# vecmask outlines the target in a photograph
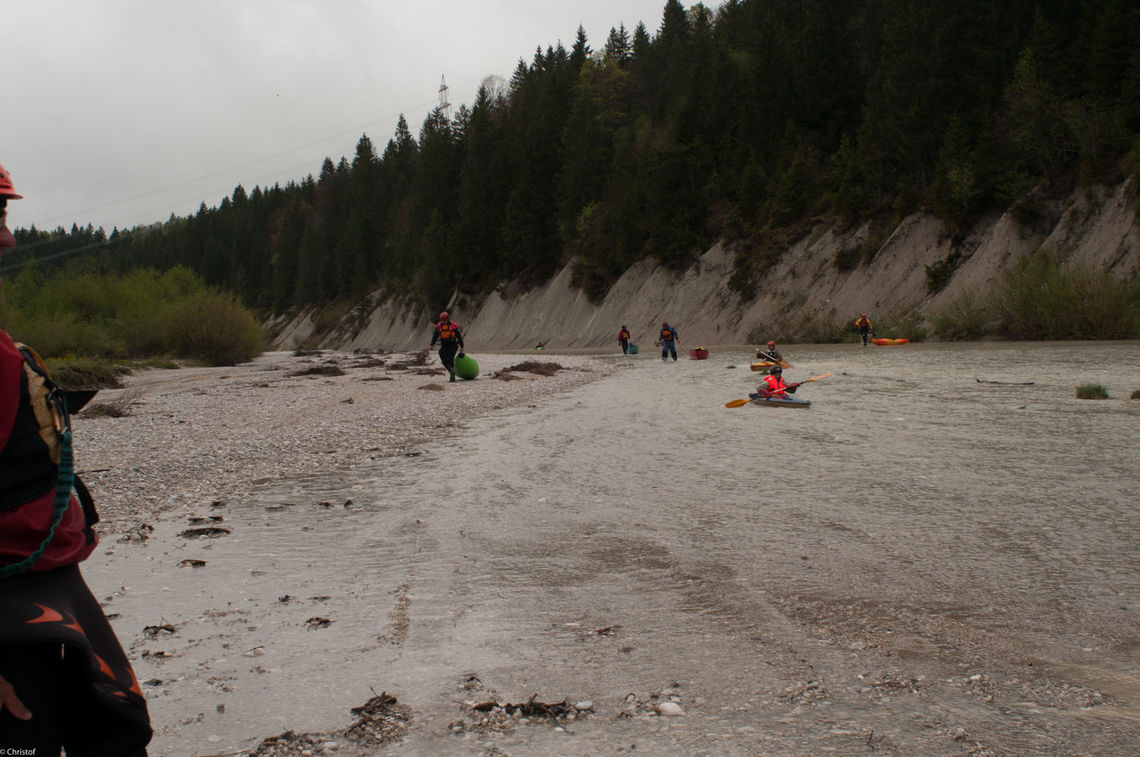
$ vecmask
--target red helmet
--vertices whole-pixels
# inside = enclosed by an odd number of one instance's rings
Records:
[[[22,196],[16,193],[10,175],[2,165],[0,165],[0,196],[9,199],[22,199]]]
[[[767,346],[772,347],[774,347],[776,343],[773,341],[769,341],[767,344]]]
[[[440,321],[441,320],[446,320],[450,317],[449,316],[448,312],[444,311],[439,314]]]
[[[667,322],[663,322],[662,324],[662,328],[664,328],[668,326]]]

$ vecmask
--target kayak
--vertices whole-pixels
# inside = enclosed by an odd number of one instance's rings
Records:
[[[631,355],[638,354],[639,350],[636,344],[629,344],[627,349],[626,354]]]
[[[477,361],[464,353],[459,353],[456,357],[454,363],[455,373],[458,378],[466,380],[474,379],[478,376],[479,370]]]
[[[905,344],[909,342],[909,338],[874,338],[870,341],[877,346],[888,346]]]
[[[752,362],[750,367],[752,371],[768,371],[775,363],[771,361],[761,360]],[[792,368],[791,364],[785,361],[781,360],[780,363],[781,368],[785,369]]]
[[[708,358],[709,353],[707,349],[700,347],[698,347],[693,349],[689,350],[689,358],[693,360],[703,360]]]
[[[812,404],[811,400],[806,400],[798,398],[792,395],[784,395],[764,398],[757,393],[753,393],[749,395],[750,401],[754,404],[775,407],[805,408],[810,408]]]

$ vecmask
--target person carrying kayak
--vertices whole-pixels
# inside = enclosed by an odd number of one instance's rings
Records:
[[[776,343],[770,340],[767,344],[767,350],[762,350],[758,349],[755,357],[759,360],[768,360],[777,363],[782,362],[782,356],[776,349]]]
[[[69,755],[143,755],[152,735],[146,703],[132,668],[105,615],[80,572],[79,564],[90,556],[99,542],[92,526],[99,520],[91,495],[75,473],[69,415],[90,398],[58,388],[40,358],[31,348],[14,342],[8,334],[0,330],[0,754],[57,757],[64,748]],[[17,245],[5,222],[7,203],[22,196],[16,193],[9,175],[0,165],[0,253]]]
[[[662,350],[662,361],[666,360],[670,355],[674,361],[677,361],[677,355],[675,343],[678,339],[677,330],[669,325],[667,322],[663,322],[661,330],[659,334],[659,340]]]
[[[782,367],[778,364],[774,364],[757,389],[757,393],[761,398],[779,397],[784,396],[788,393],[794,393],[801,384],[797,383],[788,384],[783,380],[782,373]]]
[[[862,340],[863,346],[866,347],[868,343],[869,336],[872,329],[872,325],[866,313],[862,313],[858,319],[854,322],[854,326],[858,329]]]
[[[464,347],[462,334],[457,324],[450,320],[448,312],[440,312],[439,321],[435,324],[431,342],[429,349],[439,341],[440,347],[438,352],[441,362],[450,374],[449,382],[455,382],[456,376],[454,363],[456,354]]]
[[[622,324],[618,337],[618,341],[624,354],[628,354],[628,350],[631,337],[630,333],[626,326]]]

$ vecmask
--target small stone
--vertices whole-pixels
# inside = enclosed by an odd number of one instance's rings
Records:
[[[582,700],[574,705],[576,710],[581,711],[585,711],[592,710],[594,703],[590,700]]]
[[[670,701],[668,702],[663,702],[657,706],[657,710],[660,715],[668,717],[674,717],[686,715],[683,708],[675,702]]]

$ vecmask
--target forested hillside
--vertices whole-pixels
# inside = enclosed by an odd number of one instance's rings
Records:
[[[382,150],[365,134],[351,156],[326,159],[320,174],[281,186],[236,189],[217,205],[154,227],[107,233],[100,229],[19,230],[20,245],[5,261],[34,256],[41,271],[59,251],[90,248],[87,264],[114,271],[183,265],[263,312],[287,312],[303,305],[359,301],[376,289],[408,293],[425,303],[444,303],[457,287],[468,293],[487,292],[505,279],[537,284],[573,260],[575,284],[597,298],[633,263],[647,257],[682,270],[719,239],[736,249],[734,286],[744,296],[805,221],[824,215],[855,223],[875,219],[885,231],[906,214],[923,207],[943,220],[952,235],[988,210],[1013,207],[1032,220],[1037,201],[1087,183],[1120,181],[1140,163],[1140,6],[1131,0],[934,0],[731,0],[715,9],[667,0],[657,29],[616,27],[602,40],[589,40],[580,28],[571,45],[539,48],[506,80],[489,76],[472,104],[461,106],[450,120],[438,109],[413,133],[404,118]],[[875,253],[872,247],[835,262],[856,267]]]

